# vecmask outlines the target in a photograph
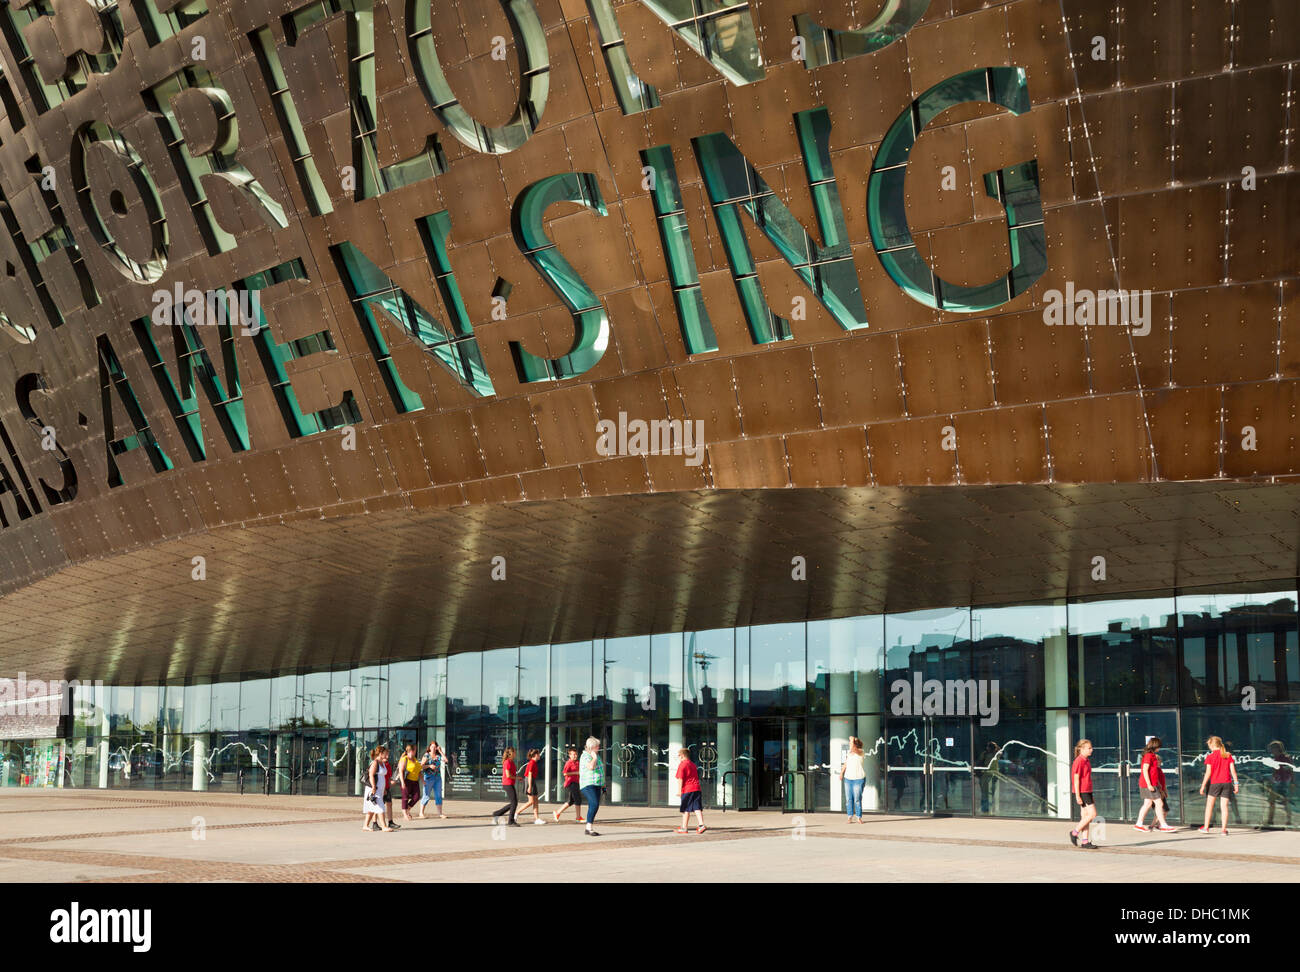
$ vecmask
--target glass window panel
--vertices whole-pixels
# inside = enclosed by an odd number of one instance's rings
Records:
[[[1296,591],[1290,590],[1242,593],[1182,592],[1177,597],[1183,695],[1184,703],[1240,702],[1247,688],[1253,689],[1256,702],[1300,701],[1300,650],[1297,646]]]
[[[212,685],[208,683],[186,685],[184,691],[185,697],[182,730],[186,733],[205,733],[213,728],[212,697]]]
[[[750,712],[754,715],[803,714],[806,695],[805,627],[802,622],[751,627],[750,634],[751,667]]]
[[[975,678],[998,681],[1001,710],[1005,712],[1043,708],[1046,703],[1046,674],[1050,667],[1053,678],[1064,683],[1066,672],[1066,645],[1067,617],[1064,603],[975,609],[972,614],[973,672]],[[1050,651],[1052,655],[1050,666],[1047,659]]]
[[[975,719],[974,729],[975,812],[979,815],[1037,817],[1056,817],[1060,808],[1052,801],[1061,797],[1048,791],[1048,781],[1058,759],[1065,759],[1068,763],[1071,753],[1059,754],[1048,751],[1046,744],[1046,715],[1044,711],[1032,712],[1021,711],[1004,714],[997,725],[983,726]]]
[[[367,727],[385,726],[389,721],[386,714],[388,689],[387,665],[373,665],[356,669],[355,696],[358,706],[356,724]]]
[[[272,680],[272,706],[270,724],[272,728],[288,729],[301,727],[301,703],[299,679],[297,675],[283,675]]]
[[[135,700],[135,713],[134,720],[136,729],[141,732],[153,732],[157,730],[162,701],[162,689],[158,686],[141,686],[136,689]]]
[[[180,684],[169,685],[162,689],[162,709],[160,727],[164,729],[169,733],[177,733],[182,732],[185,690],[185,686]]]
[[[485,725],[507,725],[516,722],[515,705],[518,691],[519,655],[517,648],[506,648],[482,652],[482,681]]]
[[[522,646],[519,650],[520,656],[518,706],[518,717],[520,722],[546,721],[548,713],[548,689],[549,645]]]
[[[328,700],[330,724],[336,728],[360,727],[360,723],[357,718],[357,682],[355,669],[344,669],[331,672],[331,686]]]
[[[483,718],[481,702],[482,694],[482,655],[474,652],[465,652],[448,657],[448,670],[447,709],[448,723],[456,727],[457,732],[464,727],[481,725]],[[475,742],[474,760],[477,761],[477,742]]]
[[[1133,704],[1171,704],[1177,701],[1175,662],[1175,604],[1173,596],[1134,599],[1074,602],[1068,606],[1070,643],[1069,654],[1070,703],[1075,706],[1103,706]]]
[[[915,674],[920,674],[922,680],[970,679],[970,612],[968,608],[947,608],[887,615],[885,620],[887,701],[892,701],[898,694],[897,681],[904,681],[910,691]]]
[[[239,710],[238,725],[241,730],[265,730],[269,727],[271,708],[271,678],[248,680],[237,684],[239,693]]]
[[[719,629],[708,631],[688,633],[685,637],[684,650],[684,712],[689,717],[702,718],[729,717],[735,715],[736,707],[735,666],[735,629]]]
[[[423,724],[422,712],[419,703],[421,685],[419,661],[393,662],[388,667],[388,687],[389,709],[387,719],[394,726],[416,728]]]
[[[597,712],[616,719],[643,718],[651,706],[650,687],[650,636],[604,639],[603,705],[598,705]]]
[[[1201,825],[1206,801],[1196,791],[1205,775],[1208,737],[1219,735],[1236,762],[1241,791],[1230,798],[1228,826],[1300,828],[1300,787],[1295,786],[1300,763],[1300,704],[1267,705],[1245,712],[1238,704],[1212,707],[1184,706],[1181,719],[1184,808],[1185,822]],[[1215,805],[1213,825],[1219,826],[1220,808]]]
[[[303,725],[307,727],[323,727],[329,725],[330,672],[316,672],[303,675],[301,692]]]
[[[683,668],[684,639],[682,633],[670,633],[651,636],[651,665],[653,693],[652,701],[654,710],[665,712],[670,719],[681,719],[683,714],[682,695],[684,674]]]
[[[593,645],[591,641],[552,645],[552,693],[551,702],[553,718],[560,720],[588,720],[591,716],[592,672]]]
[[[422,698],[426,724],[435,725],[445,725],[447,721],[448,662],[446,657],[425,659],[421,662]]]
[[[809,622],[808,627],[808,643],[809,713],[827,713],[878,712],[882,709],[881,692],[884,639],[884,615]]]
[[[240,683],[235,681],[215,682],[212,687],[212,714],[213,728],[219,731],[234,731],[238,728],[240,717]]]

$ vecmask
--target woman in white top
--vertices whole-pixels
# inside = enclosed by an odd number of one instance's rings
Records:
[[[855,736],[850,736],[850,748],[840,769],[840,775],[844,781],[846,799],[845,804],[849,823],[862,823],[862,794],[865,782],[865,756],[861,739]]]

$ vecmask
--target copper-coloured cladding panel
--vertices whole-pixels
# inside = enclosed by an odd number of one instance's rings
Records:
[[[902,38],[873,53],[810,69],[789,57],[794,0],[754,0],[757,48],[720,71],[640,3],[615,4],[621,39],[600,34],[585,3],[537,0],[546,48],[521,49],[506,7],[434,2],[431,38],[454,97],[432,91],[414,4],[381,1],[376,10],[374,89],[344,12],[286,35],[297,0],[234,1],[192,22],[140,27],[134,5],[101,15],[73,0],[0,39],[0,211],[5,221],[0,288],[0,588],[14,641],[68,663],[106,651],[105,669],[126,664],[95,627],[163,656],[166,625],[185,617],[183,657],[200,666],[241,658],[256,618],[280,626],[320,611],[323,655],[342,658],[368,616],[423,587],[454,593],[437,619],[417,611],[384,645],[461,627],[484,644],[526,628],[539,640],[573,632],[610,596],[639,624],[726,623],[792,611],[826,613],[974,592],[1055,592],[1074,568],[1025,552],[1024,581],[967,572],[965,556],[983,537],[959,534],[962,490],[907,500],[883,526],[842,498],[818,499],[804,488],[1045,483],[1010,494],[980,490],[1001,514],[1052,507],[1072,484],[1294,476],[1300,180],[1294,171],[1297,5],[1260,0],[1245,17],[1203,0],[934,2]],[[897,196],[868,214],[868,182],[882,138],[926,90],[962,72],[1021,67],[1031,110],[1019,117],[985,102],[956,104],[934,117],[916,141]],[[864,579],[853,606],[826,591],[792,597],[743,582],[769,503],[802,503],[809,549]],[[255,335],[201,324],[182,339],[151,321],[161,292],[213,292],[234,286],[261,299]],[[553,591],[541,561],[519,566],[541,591],[495,622],[478,565],[497,538],[525,558],[566,557]],[[700,422],[697,454],[610,454],[597,421]],[[1151,290],[1141,327],[1075,323],[1062,294]],[[699,572],[689,589],[727,592],[714,607],[699,593],[629,608],[619,583],[652,583],[676,562]],[[892,532],[887,565],[875,545],[839,545],[811,516]],[[541,179],[587,172],[562,184],[526,239],[520,195]],[[655,193],[641,152],[662,145],[673,162],[678,192]],[[885,266],[871,227],[916,248],[911,277]],[[904,539],[898,523],[934,515],[954,541]],[[839,28],[859,23],[861,3],[831,0],[817,14]],[[189,581],[190,559],[208,546],[219,583]],[[627,576],[617,558],[646,546],[664,557]],[[96,16],[121,19],[122,51],[93,31]],[[1158,550],[1146,566],[1152,579],[1184,569]],[[583,591],[583,611],[553,606],[554,591]],[[1190,538],[1212,529],[1203,510],[1184,524]],[[159,606],[105,607],[150,591]],[[188,57],[200,34],[211,53],[205,65]],[[653,106],[625,115],[619,92]],[[606,54],[640,76],[613,78]],[[603,525],[600,545],[581,528],[592,517]],[[260,582],[234,581],[224,558]],[[1224,578],[1254,570],[1234,559]],[[897,570],[888,586],[868,571]]]

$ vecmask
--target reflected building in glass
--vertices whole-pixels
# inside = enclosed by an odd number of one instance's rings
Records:
[[[375,745],[440,742],[448,752],[447,800],[495,799],[504,748],[540,749],[548,798],[561,800],[560,769],[568,746],[581,749],[589,735],[601,740],[612,804],[666,807],[676,802],[675,753],[684,745],[700,767],[707,805],[731,810],[840,811],[844,805],[839,771],[852,736],[862,738],[867,755],[866,812],[1069,818],[1069,763],[1076,740],[1091,738],[1097,798],[1108,819],[1132,819],[1140,803],[1137,766],[1148,739],[1161,738],[1173,819],[1196,821],[1206,737],[1220,735],[1237,758],[1243,786],[1231,809],[1238,826],[1295,827],[1300,796],[1292,787],[1300,736],[1300,652],[1295,589],[1157,592],[1129,598],[935,610],[504,648],[347,669],[208,683],[102,687],[75,691],[66,739],[3,743],[4,784],[345,795],[360,794],[361,755]],[[68,758],[61,782],[55,767],[63,744]]]

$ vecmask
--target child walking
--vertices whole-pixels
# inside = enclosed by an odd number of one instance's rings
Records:
[[[679,762],[675,777],[681,781],[681,792],[680,811],[682,815],[682,822],[680,827],[675,830],[676,834],[686,834],[689,816],[693,811],[697,820],[696,835],[706,832],[702,814],[702,794],[697,768],[690,758],[689,749],[682,747],[679,751]]]
[[[1234,757],[1227,751],[1222,739],[1212,735],[1207,741],[1210,752],[1206,759],[1206,770],[1199,792],[1207,796],[1204,825],[1197,832],[1210,834],[1215,798],[1219,798],[1221,811],[1222,835],[1228,836],[1229,799],[1238,792],[1239,786]]]
[[[1144,823],[1147,812],[1153,807],[1158,825],[1157,830],[1164,832],[1174,832],[1176,828],[1168,824],[1165,816],[1164,803],[1167,798],[1167,787],[1158,752],[1162,745],[1161,738],[1152,736],[1145,746],[1141,763],[1141,774],[1140,787],[1143,800],[1134,829],[1147,833],[1152,829]]]
[[[575,809],[576,819],[580,824],[584,822],[581,809],[582,796],[579,786],[580,767],[578,759],[578,750],[574,747],[568,747],[568,759],[563,767],[563,783],[566,801],[564,805],[554,812],[554,819],[558,822],[562,813],[571,806]]]
[[[1092,771],[1090,760],[1093,749],[1091,741],[1087,739],[1080,739],[1074,750],[1075,757],[1071,768],[1072,788],[1076,801],[1080,807],[1080,821],[1078,827],[1071,830],[1069,836],[1072,843],[1084,849],[1097,849],[1096,844],[1090,840],[1089,825],[1097,815],[1093,794]]]
[[[502,764],[502,785],[507,801],[503,807],[492,814],[494,825],[502,815],[507,815],[507,826],[519,826],[517,819],[518,798],[515,786],[516,776],[515,751],[513,747],[508,747],[504,750]]]
[[[527,761],[524,768],[526,804],[519,812],[523,813],[531,808],[534,817],[533,824],[546,824],[539,813],[540,784],[538,780],[538,764],[540,751],[536,749],[529,749],[527,755]]]

